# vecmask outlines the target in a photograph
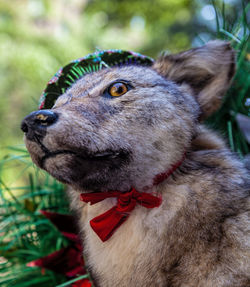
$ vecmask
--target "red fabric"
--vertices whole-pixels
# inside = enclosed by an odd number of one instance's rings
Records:
[[[40,210],[40,212],[54,224],[63,235],[71,241],[77,244],[81,244],[81,241],[78,235],[78,229],[73,216],[71,215],[63,214],[49,211],[45,210]]]
[[[167,178],[181,165],[184,160],[186,156],[186,154],[185,152],[181,160],[179,161],[175,164],[168,170],[165,172],[159,174],[155,176],[153,183],[153,185],[157,185],[159,184]]]
[[[83,279],[78,281],[77,281],[73,283],[72,283],[71,287],[90,287],[92,286],[90,281],[87,279]]]
[[[109,239],[119,226],[124,223],[127,219],[130,213],[135,207],[137,203],[147,208],[152,208],[160,206],[162,200],[160,196],[155,196],[151,194],[143,192],[138,192],[133,188],[128,192],[123,193],[119,191],[115,191],[94,193],[84,193],[80,195],[81,200],[87,203],[95,204],[107,198],[117,197],[117,204],[113,207],[104,213],[92,219],[90,222],[91,227],[103,242]],[[156,185],[160,183],[172,174],[182,163],[185,158],[186,154],[184,154],[181,160],[175,164],[170,169],[165,172],[158,175],[154,178],[153,185]]]
[[[128,218],[129,214],[135,207],[137,203],[147,208],[152,208],[160,206],[161,202],[161,198],[148,193],[142,192],[138,192],[133,188],[128,192],[122,193],[118,191],[105,192],[95,193],[89,193],[81,194],[81,200],[85,202],[89,202],[92,204],[99,202],[107,198],[116,197],[117,199],[117,204],[109,210],[102,214],[94,218],[89,222],[92,228],[103,242],[109,239],[118,227]]]
[[[52,270],[52,271],[66,275],[68,277],[74,277],[80,274],[81,275],[85,274],[86,272],[84,268],[84,262],[82,256],[82,247],[80,246],[74,245],[76,246],[69,246],[65,248],[63,248],[50,254],[46,256],[33,261],[32,261],[26,264],[30,267],[34,267],[36,266]]]

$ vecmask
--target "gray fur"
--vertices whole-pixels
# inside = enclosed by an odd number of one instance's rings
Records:
[[[198,122],[219,107],[222,96],[230,84],[234,71],[234,54],[227,43],[214,41],[203,47],[172,56],[163,56],[150,68],[133,66],[105,69],[88,75],[77,81],[65,95],[59,97],[52,110],[58,114],[58,120],[48,128],[41,144],[55,154],[41,161],[44,154],[40,144],[26,139],[26,144],[34,162],[58,179],[73,187],[68,190],[72,208],[78,215],[88,266],[98,286],[126,287],[131,286],[194,287],[245,287],[250,285],[249,195],[249,184],[244,166],[227,148],[222,138]],[[79,192],[117,190],[126,191],[133,187],[140,191],[161,193],[163,201],[159,208],[149,209],[137,206],[128,219],[107,242],[101,242],[89,225],[89,220],[111,208],[116,202],[112,199],[107,199],[93,206],[79,202]],[[120,97],[109,99],[104,97],[103,93],[110,83],[119,79],[129,81],[134,88]],[[152,186],[154,176],[165,171],[182,158],[186,151],[187,156],[183,163],[173,175],[157,186]],[[98,161],[95,156],[112,152],[112,156]]]

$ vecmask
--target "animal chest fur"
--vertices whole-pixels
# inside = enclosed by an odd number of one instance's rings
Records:
[[[168,228],[173,228],[171,221],[174,220],[179,210],[185,206],[187,198],[188,190],[187,186],[180,185],[177,187],[171,185],[167,187],[168,193],[164,192],[162,205],[156,209],[146,209],[141,206],[137,206],[127,220],[107,242],[102,242],[93,231],[89,225],[89,221],[96,216],[114,206],[116,200],[108,199],[93,206],[87,205],[84,208],[82,217],[80,221],[80,225],[83,229],[84,237],[84,245],[87,262],[96,279],[100,278],[101,286],[144,286],[137,282],[142,282],[147,286],[151,284],[155,286],[166,286],[166,280],[164,272],[168,258],[170,259],[168,265],[171,265],[173,254],[166,254],[171,251],[168,247],[174,243],[170,241],[173,239],[165,237],[169,232]],[[162,187],[158,187],[159,191],[162,192]]]

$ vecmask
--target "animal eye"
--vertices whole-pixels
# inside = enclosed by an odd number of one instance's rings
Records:
[[[126,93],[129,89],[129,88],[125,83],[119,82],[117,82],[113,84],[108,88],[108,91],[109,95],[113,97],[117,97],[121,96]]]

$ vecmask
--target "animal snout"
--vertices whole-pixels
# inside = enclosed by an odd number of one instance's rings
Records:
[[[56,122],[58,118],[58,114],[49,110],[40,110],[42,111],[37,111],[33,112],[24,118],[21,124],[21,129],[26,135],[26,136],[29,140],[33,140],[37,137],[43,137],[46,133],[46,131],[47,127],[52,125]]]

